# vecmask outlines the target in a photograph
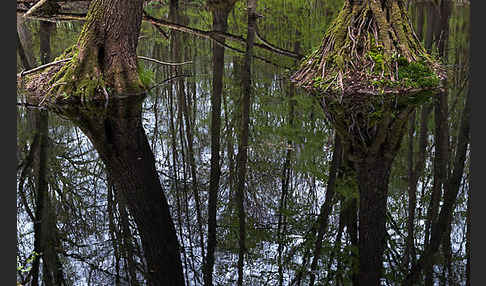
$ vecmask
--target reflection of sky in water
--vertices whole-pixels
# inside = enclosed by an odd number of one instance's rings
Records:
[[[107,190],[104,166],[87,137],[69,122],[51,113],[49,120],[49,191],[56,196],[59,232],[68,234],[62,242],[68,257],[61,256],[65,265],[65,274],[72,278],[75,285],[86,285],[89,274],[89,264],[77,260],[72,254],[89,256],[88,261],[103,270],[114,268],[113,246],[109,232],[107,209]],[[281,169],[285,159],[288,131],[283,128],[287,121],[288,112],[285,108],[285,85],[288,72],[255,59],[253,64],[255,93],[252,110],[248,178],[253,181],[248,186],[248,214],[254,227],[276,228],[276,210],[279,198]],[[300,114],[299,123],[304,131],[296,132],[299,139],[295,139],[294,167],[292,185],[292,207],[312,206],[298,210],[291,219],[304,223],[315,216],[324,200],[328,161],[331,155],[330,135],[322,119],[318,115],[312,120],[305,114]],[[186,96],[197,101],[190,108],[196,108],[193,128],[196,171],[202,200],[206,206],[210,159],[210,89],[212,77],[210,45],[207,40],[189,37],[187,49],[181,49],[194,64],[183,67],[181,72],[193,75],[184,79]],[[161,181],[168,199],[179,239],[176,194],[172,164],[172,141],[169,122],[169,90],[172,86],[174,117],[178,114],[177,99],[178,91],[175,82],[153,89],[144,102],[142,110],[143,125],[154,154]],[[222,173],[219,200],[227,203],[229,199],[229,169],[227,157],[227,134],[236,135],[235,130],[227,131],[226,120],[234,115],[231,111],[240,92],[240,82],[236,76],[234,60],[237,54],[226,50],[224,101],[222,108]],[[252,253],[260,253],[258,258],[250,257],[245,266],[245,276],[254,283],[275,282],[277,269],[275,258],[277,254],[277,244],[262,239],[252,248]],[[18,197],[19,212],[17,218],[18,246],[19,256],[24,259],[33,249],[33,226]],[[140,55],[158,58],[157,54],[167,55],[159,60],[171,61],[167,41],[156,41],[158,35],[145,23],[142,32],[149,36],[140,40],[138,51]],[[236,266],[237,254],[219,250],[216,254],[215,283],[226,283],[237,280]],[[196,223],[193,198],[189,192],[189,216],[193,238],[189,240],[187,221],[183,218],[183,243],[189,255],[191,242],[197,269],[201,264],[200,251],[195,237]],[[398,211],[392,215],[395,221],[406,219],[406,190],[400,194],[404,187],[392,174],[391,189],[397,190],[388,202],[390,208]],[[452,247],[454,252],[465,253],[464,240],[465,232],[464,221],[456,217],[452,235]],[[143,62],[144,67],[154,72],[155,84],[171,76],[170,69],[147,62]],[[30,135],[27,127],[29,118],[24,116],[25,108],[19,108],[19,147]],[[53,42],[53,50],[58,52],[70,43],[60,41],[69,25],[60,23]],[[291,231],[285,251],[289,251],[303,242],[302,232],[297,229]],[[311,110],[307,99],[302,97],[296,113]],[[425,183],[419,180],[417,201],[422,202],[428,198],[421,193]],[[288,66],[289,61],[273,55],[262,53],[274,61]],[[182,157],[178,152],[178,176],[181,184],[184,176],[181,163]],[[462,189],[457,208],[465,211],[466,201]],[[181,145],[178,123],[176,119],[176,148],[180,153]],[[330,226],[335,232],[338,222],[338,215],[330,217]],[[391,237],[400,240],[400,234],[391,227],[387,230]],[[228,237],[230,233],[228,227],[221,227],[217,234]],[[96,271],[95,276],[109,282],[109,277],[102,271]],[[422,230],[426,222],[423,217],[416,220],[417,228]],[[303,261],[301,255],[295,255],[292,259],[295,267]],[[226,206],[218,208],[218,218],[224,219]],[[190,281],[194,281],[194,272],[191,266],[186,270]],[[432,161],[426,159],[426,169],[432,170]],[[275,29],[269,29],[267,33],[285,33]],[[187,184],[190,185],[190,176],[187,170]],[[334,236],[325,239],[330,243],[334,240]],[[286,275],[292,270],[286,269],[285,280],[290,278]],[[27,184],[24,192],[32,191]],[[428,181],[426,185],[429,189],[432,183]],[[427,211],[422,208],[422,216]]]

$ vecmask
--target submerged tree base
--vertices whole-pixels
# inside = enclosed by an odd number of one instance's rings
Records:
[[[79,59],[79,54],[73,47],[68,49],[53,62],[59,61],[59,63],[47,68],[42,72],[22,77],[18,79],[19,85],[26,93],[29,103],[40,105],[83,102],[89,100],[105,100],[115,95],[126,94],[140,94],[144,93],[145,89],[139,78],[138,71],[119,72],[117,79],[115,81],[107,82],[103,73],[98,64],[95,62],[84,59],[83,61]],[[97,57],[97,53],[89,56],[92,57]]]
[[[71,59],[64,64],[51,67],[39,75],[27,77],[26,91],[33,97],[42,98],[39,103],[76,100],[88,100],[100,93],[108,99],[109,94],[139,94],[144,91],[144,87],[139,77],[136,52],[142,16],[143,1],[131,1],[112,0],[108,1],[91,1],[85,23],[76,44],[67,50],[55,60]]]
[[[361,148],[363,152],[379,141],[378,137],[381,128],[391,128],[387,124],[396,120],[407,120],[405,115],[414,106],[426,101],[442,89],[441,83],[445,76],[445,71],[437,60],[427,53],[414,33],[402,1],[380,0],[368,0],[364,1],[345,1],[344,6],[325,34],[320,47],[304,59],[298,71],[292,76],[291,80],[314,95],[321,98],[321,104],[327,116],[341,135],[345,145]]]
[[[321,46],[304,59],[298,71],[293,75],[292,80],[302,87],[315,93],[338,92],[348,95],[356,93],[365,94],[389,93],[404,94],[418,90],[436,88],[440,86],[440,81],[445,78],[444,72],[438,62],[432,56],[427,53],[414,33],[405,10],[400,1],[382,1],[370,0],[352,4],[347,0],[338,16],[333,22],[324,37]]]
[[[320,98],[320,102],[327,117],[341,137],[344,151],[356,167],[359,192],[359,279],[361,285],[380,285],[385,237],[386,210],[389,176],[394,158],[398,152],[407,125],[408,117],[417,105],[425,102],[442,89],[441,82],[445,77],[445,73],[438,61],[427,53],[416,36],[410,23],[402,0],[368,0],[356,1],[346,0],[341,11],[324,36],[321,46],[303,60],[299,69],[291,78],[296,84]]]

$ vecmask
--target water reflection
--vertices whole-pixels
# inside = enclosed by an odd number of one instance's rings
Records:
[[[179,278],[183,273],[188,285],[200,285],[202,281],[201,241],[207,239],[207,204],[210,173],[210,99],[213,72],[211,41],[183,34],[167,39],[149,24],[143,24],[138,54],[169,62],[194,61],[193,65],[176,68],[142,62],[143,66],[155,84],[177,75],[188,74],[192,76],[170,81],[153,89],[145,98],[110,100],[108,109],[102,103],[89,106],[66,106],[50,112],[19,108],[18,141],[20,162],[28,162],[29,153],[35,158],[45,151],[45,175],[39,174],[40,165],[32,169],[20,167],[18,174],[18,245],[19,261],[28,271],[19,273],[20,280],[30,281],[37,266],[27,261],[34,251],[38,226],[36,212],[42,213],[45,237],[43,256],[39,261],[39,279],[62,276],[67,285],[144,285],[149,277],[155,282],[163,271]],[[332,134],[315,102],[300,91],[289,91],[285,70],[256,59],[253,63],[255,96],[251,108],[248,175],[246,204],[248,227],[247,283],[252,285],[275,284],[282,278],[283,284],[292,280],[308,251],[303,242],[309,234],[324,198],[332,147]],[[221,174],[217,208],[217,244],[215,258],[215,284],[232,285],[236,281],[237,241],[238,227],[234,204],[235,161],[242,54],[225,50],[221,110]],[[299,41],[303,53],[318,45],[322,31],[339,7],[331,1],[311,1],[316,7],[305,7],[294,13],[285,13],[292,5],[274,6],[259,24],[259,33],[273,44],[290,49]],[[328,241],[340,240],[340,248],[323,245],[324,256],[317,280],[350,281],[355,230],[347,230],[356,224],[349,222],[355,216],[357,208],[346,206],[353,197],[347,186],[337,191],[339,201],[329,219]],[[406,233],[405,202],[408,198],[403,177],[407,175],[407,145],[399,154],[392,172],[389,205],[393,213],[396,233]],[[449,61],[458,67],[468,61],[467,9],[453,8],[449,41]],[[424,155],[425,169],[417,193],[417,218],[425,218],[432,185],[432,170],[434,135],[429,129]],[[454,70],[450,96],[451,126],[456,126],[462,107],[461,87],[465,73],[460,67]],[[387,280],[401,279],[395,251],[402,256],[405,246],[385,250]],[[421,14],[412,9],[426,41],[434,42],[434,16],[426,10]],[[453,262],[458,269],[464,265],[460,240],[465,218],[459,214],[451,230],[458,259]],[[72,42],[60,39],[73,30],[59,23],[54,35],[52,51],[55,56]],[[235,13],[229,17],[229,31],[235,34],[242,33],[244,14],[238,6]],[[184,24],[204,26],[208,19],[190,9],[182,11]],[[256,49],[258,55],[286,65],[294,61]],[[202,227],[198,224],[194,188],[200,197]],[[459,211],[467,209],[464,193],[457,206]],[[424,231],[420,226],[415,235],[417,240],[423,239]],[[46,133],[45,149],[36,147]],[[316,25],[310,31],[308,22],[297,25],[304,18]],[[412,142],[418,141],[419,132],[411,132]],[[49,123],[37,126],[37,115]],[[269,21],[272,17],[281,19],[284,25]],[[159,258],[162,251],[168,251],[172,256]],[[279,200],[286,189],[286,203]],[[420,250],[423,244],[419,243],[411,251]],[[44,187],[39,179],[44,176],[46,181]],[[161,7],[160,14],[168,12]],[[38,202],[45,202],[41,209]],[[54,281],[51,285],[63,285]]]

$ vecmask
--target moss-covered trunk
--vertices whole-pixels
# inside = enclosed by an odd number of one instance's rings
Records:
[[[73,58],[54,77],[50,82],[55,88],[50,90],[55,95],[75,95],[90,96],[93,91],[105,91],[110,89],[116,93],[140,93],[143,89],[137,70],[137,57],[136,52],[142,17],[143,1],[139,0],[128,1],[120,0],[93,0],[90,5],[85,24],[75,46],[64,56]]]

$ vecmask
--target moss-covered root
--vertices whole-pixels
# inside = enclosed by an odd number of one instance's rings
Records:
[[[70,54],[72,59],[61,68],[52,78],[49,82],[50,87],[45,96],[55,99],[67,99],[70,97],[78,97],[83,100],[95,94],[95,91],[101,91],[106,89],[101,70],[99,68],[95,60],[90,60],[97,55],[90,56],[91,59],[86,58],[80,59],[78,51],[72,51]]]
[[[81,52],[78,48],[74,48],[63,54],[61,58],[73,58],[68,62],[49,80],[48,84],[49,88],[45,97],[48,101],[65,100],[75,97],[82,101],[90,99],[97,95],[106,97],[113,93],[119,94],[126,93],[143,93],[144,87],[137,72],[118,70],[110,71],[109,74],[100,67],[99,58],[99,49],[95,48],[83,49]]]
[[[379,81],[392,83],[391,89],[395,90],[408,88],[411,86],[401,86],[398,69],[414,62],[427,67],[428,73],[433,75],[437,78],[442,77],[439,63],[428,54],[416,36],[412,28],[406,12],[400,0],[395,1],[389,0],[382,1],[372,0],[364,0],[351,4],[346,0],[344,6],[325,34],[320,47],[304,59],[298,71],[292,76],[292,80],[299,86],[319,93],[329,91],[342,91],[348,87],[355,90],[374,89],[371,81]],[[404,59],[407,64],[403,64]]]

